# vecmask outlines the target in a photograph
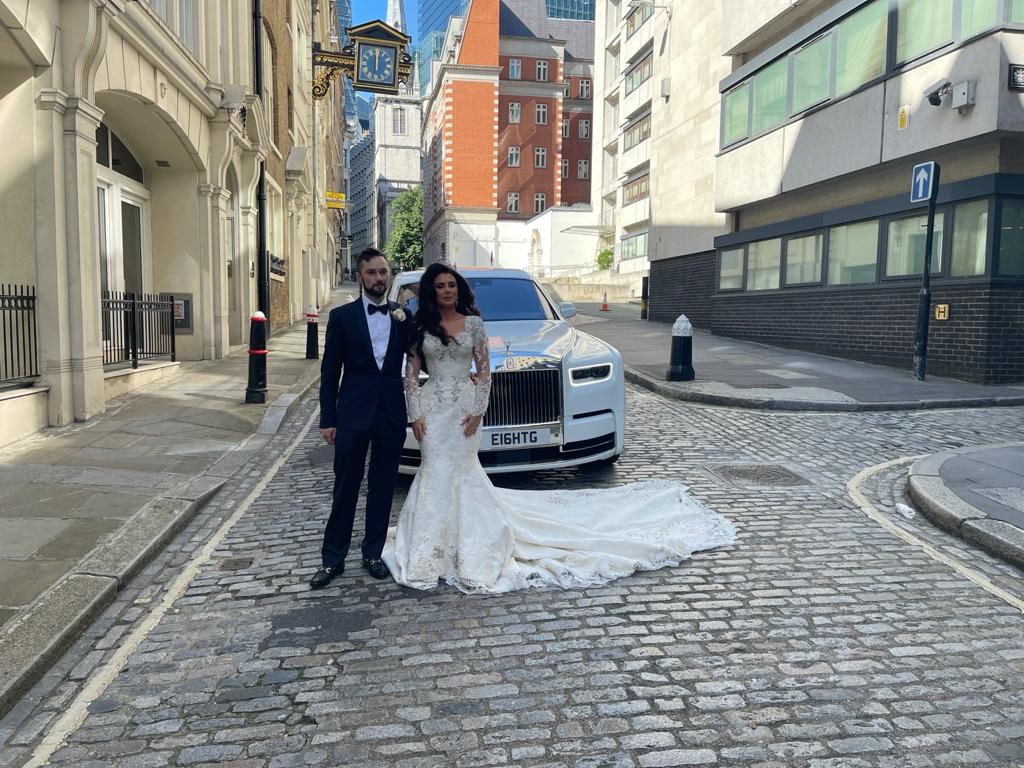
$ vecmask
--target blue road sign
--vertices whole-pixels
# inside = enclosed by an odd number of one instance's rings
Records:
[[[912,174],[911,195],[910,199],[911,203],[919,203],[931,200],[935,191],[933,182],[935,177],[935,161],[923,163],[914,166]]]

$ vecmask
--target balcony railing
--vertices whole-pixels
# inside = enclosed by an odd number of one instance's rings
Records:
[[[36,299],[34,286],[9,284],[0,284],[0,388],[27,384],[38,377],[38,355],[36,321]]]
[[[149,294],[105,291],[102,296],[103,364],[106,370],[129,366],[138,368],[140,361],[165,358],[175,362],[174,303],[173,298]]]

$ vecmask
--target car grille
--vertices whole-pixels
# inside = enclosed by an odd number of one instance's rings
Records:
[[[528,369],[517,371],[500,371],[492,374],[491,383],[490,403],[482,425],[499,427],[550,423],[559,421],[561,414],[561,371],[557,369]]]

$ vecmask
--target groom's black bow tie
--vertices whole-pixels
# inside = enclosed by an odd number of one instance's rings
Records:
[[[379,304],[368,303],[367,306],[368,311],[368,315],[371,316],[375,313],[378,312],[385,314],[389,311],[389,307],[387,303]]]

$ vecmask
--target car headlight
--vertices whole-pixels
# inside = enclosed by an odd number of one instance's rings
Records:
[[[612,363],[604,363],[596,365],[574,368],[570,369],[570,379],[573,384],[581,385],[606,380],[611,376],[612,370]]]

